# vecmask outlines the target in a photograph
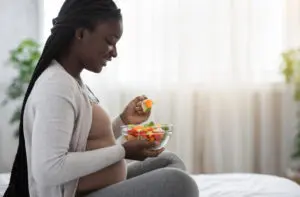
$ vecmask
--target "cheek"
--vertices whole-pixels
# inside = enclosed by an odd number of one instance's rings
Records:
[[[99,62],[105,56],[109,50],[109,48],[108,44],[104,41],[99,41],[99,39],[90,39],[89,42],[86,42],[83,47],[82,47],[85,59],[85,62],[91,64],[95,64]]]
[[[99,50],[99,53],[102,54],[107,54],[108,53],[110,49],[109,50],[109,45],[105,43],[102,44],[98,46]]]
[[[98,40],[97,42],[94,42],[94,48],[98,53],[99,55],[99,53],[102,54],[106,54],[109,50],[109,46],[105,40],[104,39],[100,39],[102,40]]]
[[[82,63],[84,63],[86,65],[93,65],[98,61],[97,59],[99,55],[96,54],[94,48],[93,50],[93,46],[89,45],[89,46],[82,47],[81,50],[81,59]]]
[[[98,61],[100,56],[101,56],[103,49],[100,48],[99,45],[94,44],[96,43],[92,43],[87,47],[89,48],[85,51],[87,58],[91,61]]]

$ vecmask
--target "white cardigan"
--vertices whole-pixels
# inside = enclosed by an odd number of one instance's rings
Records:
[[[92,109],[87,96],[81,87],[73,77],[67,73],[63,67],[54,61],[39,78],[36,83],[27,102],[24,115],[24,134],[25,138],[28,168],[29,189],[31,197],[74,197],[76,190],[79,178],[100,170],[123,159],[125,155],[124,148],[120,145],[115,145],[110,147],[89,151],[85,151],[88,135],[91,127],[92,113]],[[113,129],[116,137],[120,136],[120,129],[121,121],[118,117],[113,124]]]

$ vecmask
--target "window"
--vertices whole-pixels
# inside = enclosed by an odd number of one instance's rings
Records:
[[[249,0],[245,1],[235,0],[142,0],[119,0],[117,4],[121,7],[124,18],[124,34],[118,46],[119,56],[102,74],[102,79],[111,83],[119,82],[127,84],[159,85],[184,83],[191,84],[221,85],[228,84],[253,83],[266,83],[282,81],[279,71],[280,55],[284,49],[285,23],[285,0]],[[45,16],[44,38],[48,36],[51,26],[51,21],[57,14],[64,0],[45,0],[44,12]]]

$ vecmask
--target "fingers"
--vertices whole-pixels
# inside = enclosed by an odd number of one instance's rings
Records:
[[[154,150],[145,150],[144,153],[147,157],[156,157],[160,154],[166,149],[164,148],[160,148],[162,149]]]
[[[145,159],[149,157],[156,157],[160,154],[166,149],[164,148],[162,148],[157,150],[153,150],[153,149],[157,144],[155,142],[151,142],[144,140],[134,140],[131,142],[135,141],[134,144],[135,142],[137,146],[135,147],[137,148],[136,151],[138,151],[140,155],[139,161]]]
[[[158,154],[160,154],[165,150],[164,146],[163,148],[157,150]]]
[[[135,111],[140,115],[146,115],[150,114],[150,111],[146,112],[144,112],[142,106],[142,102],[147,99],[149,99],[144,95],[140,96],[139,96],[134,99],[135,105],[136,105],[135,107]]]
[[[154,148],[157,144],[155,142],[151,142],[145,141],[144,142],[142,146],[143,146],[145,156],[150,157],[155,157],[157,156],[165,150],[165,148],[163,148],[156,150],[151,149]]]
[[[135,110],[138,114],[139,115],[144,116],[142,115],[146,116],[144,115],[149,116],[151,112],[151,110],[145,112],[142,108],[141,106],[137,106],[136,105]]]
[[[141,106],[141,102],[140,104],[139,102],[135,108],[136,112],[140,115],[144,114],[143,113],[143,110]]]
[[[154,142],[150,142],[146,140],[138,140],[140,144],[139,145],[140,147],[138,148],[143,149],[150,149],[155,147],[156,145],[156,143]]]
[[[136,104],[136,105],[140,102],[141,102],[146,99],[149,99],[144,95],[140,95],[142,96],[137,96],[134,100],[134,101]]]

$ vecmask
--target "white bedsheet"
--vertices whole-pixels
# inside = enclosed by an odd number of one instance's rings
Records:
[[[191,175],[197,183],[200,193],[200,197],[300,197],[300,187],[293,182],[286,179],[267,175],[245,174],[217,174],[213,175]],[[8,184],[9,180],[9,174],[0,174],[0,197],[2,196]]]
[[[4,193],[4,192],[6,189],[9,182],[9,179],[10,175],[8,174],[0,174],[0,197],[2,197]]]
[[[200,197],[300,197],[300,186],[290,180],[274,176],[267,175],[249,174],[216,174],[214,175],[191,175],[197,183],[200,193]]]

